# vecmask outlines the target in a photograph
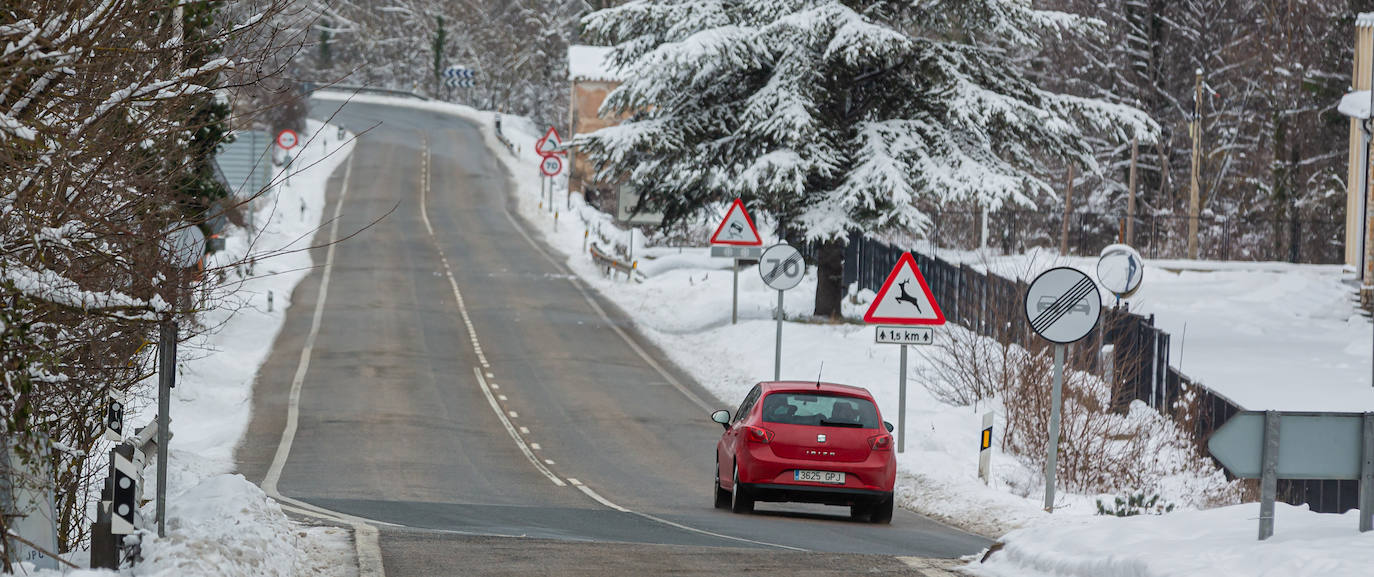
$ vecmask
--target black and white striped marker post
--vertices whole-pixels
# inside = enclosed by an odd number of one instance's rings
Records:
[[[1047,512],[1053,512],[1057,455],[1060,427],[1065,346],[1089,335],[1096,325],[1101,311],[1101,297],[1096,284],[1087,275],[1076,269],[1068,267],[1059,267],[1044,271],[1028,288],[1024,303],[1027,322],[1035,333],[1055,344],[1051,415],[1048,442],[1048,453],[1045,472],[1046,483],[1044,507]]]
[[[799,284],[805,272],[806,268],[802,255],[796,248],[786,244],[777,244],[768,248],[760,257],[759,272],[765,284],[778,291],[776,334],[774,381],[780,380],[781,346],[783,311],[783,293]]]

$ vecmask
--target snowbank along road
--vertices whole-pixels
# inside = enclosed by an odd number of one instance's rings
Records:
[[[939,574],[945,560],[978,552],[988,541],[902,510],[888,527],[848,521],[846,508],[766,503],[752,516],[712,509],[712,458],[720,428],[708,419],[709,410],[735,404],[739,399],[715,400],[639,339],[623,313],[588,291],[526,231],[528,226],[510,211],[509,177],[484,142],[479,125],[453,116],[398,107],[350,103],[332,120],[362,134],[352,157],[330,180],[327,215],[338,215],[316,235],[316,245],[375,224],[354,238],[318,252],[316,262],[326,262],[297,287],[285,326],[257,379],[252,424],[237,457],[244,473],[298,514],[354,525],[363,575],[550,574],[642,575],[674,570],[705,573],[747,568],[755,574]],[[340,105],[316,100],[312,117],[327,118]]]

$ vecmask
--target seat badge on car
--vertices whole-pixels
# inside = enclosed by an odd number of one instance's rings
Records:
[[[817,442],[822,443],[826,442],[827,438],[825,434],[818,434],[817,437]]]

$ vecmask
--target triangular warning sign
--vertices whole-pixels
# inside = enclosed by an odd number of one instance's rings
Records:
[[[910,253],[903,253],[879,291],[864,317],[865,322],[912,325],[943,325],[946,320]]]
[[[741,200],[737,198],[710,239],[710,244],[757,246],[762,244],[762,240],[746,210]]]
[[[550,126],[543,137],[536,142],[536,149],[539,154],[545,156],[556,154],[566,154],[566,150],[562,150],[563,147],[561,139],[558,134],[555,127]]]

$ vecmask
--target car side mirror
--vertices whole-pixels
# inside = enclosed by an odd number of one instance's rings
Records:
[[[885,421],[884,420],[883,424],[885,428],[889,433],[894,431],[895,428],[893,424],[889,422]]]
[[[711,420],[720,424],[727,429],[729,428],[730,416],[729,412],[725,410],[717,410],[711,414]]]

